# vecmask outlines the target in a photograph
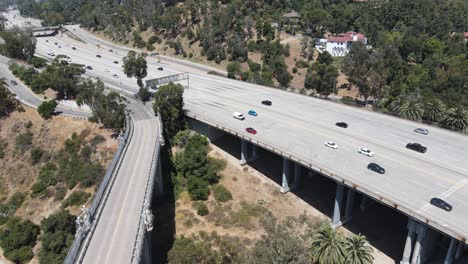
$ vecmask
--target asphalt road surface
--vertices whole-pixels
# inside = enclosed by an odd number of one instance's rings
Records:
[[[199,67],[191,67],[192,63],[179,65],[174,61],[158,63],[155,58],[149,58],[148,79],[184,72],[190,72],[190,87],[186,89],[184,96],[186,110],[194,115],[255,139],[264,144],[281,149],[291,155],[331,172],[347,184],[356,186],[370,195],[409,214],[450,235],[460,239],[468,237],[468,137],[453,132],[368,111],[333,103],[327,101],[202,73]],[[43,38],[38,39],[37,52],[45,57],[48,49],[54,50],[56,54],[67,54],[74,62],[94,67],[88,74],[100,77],[103,81],[133,92],[137,91],[135,79],[125,77],[121,69],[122,59],[128,49],[114,45],[106,47],[106,42],[98,42],[94,37],[87,35],[88,44],[65,37]],[[431,197],[441,197],[453,206],[453,210],[449,213],[429,204]],[[420,143],[428,148],[427,153],[422,154],[405,148],[406,143]],[[367,169],[369,162],[375,162],[386,169],[386,173],[381,175]],[[367,157],[358,153],[360,147],[368,148],[375,153],[375,157]],[[427,136],[418,134],[412,131],[418,127],[428,127],[431,133]],[[247,120],[241,121],[232,118],[232,112],[243,112]],[[340,146],[335,150],[324,147],[325,141],[332,141]],[[245,132],[245,127],[253,127],[258,131],[258,135],[251,135]],[[347,122],[349,127],[345,129],[334,125],[339,121]],[[270,106],[261,105],[261,100],[270,99],[274,104]],[[246,115],[249,109],[257,111],[258,117]],[[163,67],[164,71],[158,71],[157,67]],[[81,34],[87,34],[81,30],[77,29]],[[116,73],[118,78],[111,77]],[[103,57],[97,58],[97,53]]]

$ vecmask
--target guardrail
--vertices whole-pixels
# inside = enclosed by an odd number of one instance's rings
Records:
[[[120,167],[121,159],[125,153],[126,147],[131,140],[133,133],[133,123],[130,117],[127,114],[126,121],[126,130],[120,142],[116,153],[110,165],[107,170],[105,175],[95,195],[90,207],[85,214],[84,221],[84,225],[80,225],[76,232],[74,240],[64,261],[65,264],[77,263],[81,262],[80,256],[82,251],[86,251],[89,244],[90,239],[86,239],[92,236],[102,211],[97,209],[103,208],[108,196],[107,191],[111,185]]]
[[[161,118],[159,112],[157,115],[157,121],[159,130],[157,134],[157,138],[156,145],[154,150],[147,184],[146,186],[144,202],[141,209],[139,223],[132,255],[131,263],[134,264],[142,263],[141,261],[143,250],[144,244],[148,241],[147,237],[152,229],[153,225],[152,221],[153,219],[152,214],[150,208],[154,190],[154,185],[155,181],[162,177],[161,172],[160,150],[161,146],[164,146],[164,142],[162,124]],[[162,188],[162,181],[160,181],[158,186]]]
[[[367,195],[375,200],[399,211],[421,222],[431,226],[448,235],[466,244],[468,243],[466,237],[462,235],[464,231],[450,227],[440,222],[429,219],[420,214],[416,213],[407,205],[402,202],[389,197],[379,192],[372,191],[369,187],[365,186],[365,184],[349,180],[342,175],[334,171],[327,169],[324,165],[317,162],[313,162],[309,159],[296,154],[297,155],[290,154],[290,152],[280,147],[274,146],[273,144],[263,142],[246,135],[246,133],[240,133],[234,129],[219,125],[213,120],[199,116],[186,110],[185,115],[189,117],[226,132],[279,155],[320,173],[342,184]]]

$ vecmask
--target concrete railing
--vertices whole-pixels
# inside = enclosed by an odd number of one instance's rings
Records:
[[[145,263],[149,263],[151,259],[142,260],[142,256],[144,255],[149,259],[149,252],[144,252],[146,243],[146,250],[149,250],[148,246],[150,240],[148,236],[150,235],[149,231],[151,231],[153,227],[153,216],[150,209],[155,186],[155,181],[158,181],[157,184],[158,191],[161,195],[163,191],[162,185],[160,150],[161,146],[164,146],[163,129],[160,114],[157,114],[157,119],[159,130],[157,134],[157,138],[156,145],[154,149],[151,164],[148,180],[145,191],[144,202],[141,209],[139,223],[134,245],[131,262],[132,264]]]
[[[116,153],[110,165],[107,170],[105,175],[95,195],[90,207],[84,215],[84,221],[83,225],[80,225],[76,232],[74,240],[64,261],[65,264],[80,263],[83,256],[86,251],[99,219],[108,196],[110,188],[120,167],[122,159],[125,156],[126,148],[131,140],[133,135],[133,123],[130,117],[127,115],[126,122],[126,127],[125,132],[121,139]]]

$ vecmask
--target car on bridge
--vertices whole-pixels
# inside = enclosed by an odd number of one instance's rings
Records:
[[[14,80],[12,80],[10,81],[12,85],[16,86],[18,83]]]
[[[118,61],[113,61],[114,64],[118,64]]]
[[[242,113],[238,112],[234,112],[233,115],[234,118],[240,120],[244,120],[245,118],[245,117]]]
[[[76,47],[72,47],[72,50],[76,50]]]
[[[348,126],[348,124],[344,122],[338,122],[337,121],[336,126],[344,128],[347,128]]]
[[[385,173],[385,169],[379,165],[375,163],[369,163],[367,167],[368,169],[376,172],[380,174],[384,174]]]
[[[247,132],[251,134],[255,134],[253,135],[257,134],[257,132],[254,128],[250,127],[247,127],[246,129],[246,133]]]
[[[450,204],[439,198],[433,198],[430,200],[430,204],[431,204],[446,211],[450,211],[452,210],[452,206]]]
[[[337,149],[338,147],[338,145],[333,142],[329,141],[326,141],[325,144],[325,146],[333,149]]]
[[[163,71],[163,67],[158,67],[157,70],[162,71]]]
[[[420,145],[422,144],[416,143],[408,143],[406,146],[407,149],[410,149],[421,153],[425,153],[427,151],[427,147]]]
[[[269,100],[263,100],[261,103],[264,105],[271,106],[272,104],[273,103]]]
[[[253,116],[257,116],[257,112],[253,110],[249,110],[248,113],[249,115]]]
[[[86,66],[86,69],[88,70],[92,70],[94,69],[90,66]]]
[[[101,58],[101,55],[97,54],[96,56],[97,58]]]
[[[362,147],[358,149],[358,153],[362,154],[369,157],[373,157],[374,155],[374,153],[370,150],[366,148],[364,148]]]

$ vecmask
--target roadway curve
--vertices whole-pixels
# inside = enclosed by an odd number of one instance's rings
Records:
[[[468,136],[430,126],[430,134],[425,137],[412,131],[421,124],[381,114],[337,104],[322,100],[248,83],[200,73],[200,67],[193,68],[185,63],[179,66],[172,61],[166,64],[159,63],[153,58],[148,58],[148,79],[187,71],[190,72],[190,87],[184,92],[185,108],[189,115],[224,128],[254,141],[263,146],[272,147],[310,167],[323,169],[331,177],[357,189],[384,203],[418,219],[466,243],[468,235],[468,209],[468,163],[465,158],[468,151]],[[48,49],[55,50],[55,54],[65,54],[70,56],[74,62],[90,65],[94,68],[91,72],[106,82],[117,84],[128,91],[136,92],[135,79],[125,77],[121,70],[122,58],[129,49],[115,45],[108,46],[102,41],[80,29],[73,30],[84,36],[90,44],[79,42],[65,36],[38,40],[38,53],[45,54]],[[441,197],[454,206],[452,212],[446,212],[430,205],[429,200],[433,197]],[[408,142],[418,142],[428,147],[427,153],[421,154],[404,148]],[[235,111],[246,113],[250,108],[258,112],[258,117],[247,116],[245,121],[234,120],[231,114]],[[385,168],[387,172],[383,176],[366,169],[368,162],[376,162]],[[375,152],[375,156],[371,158],[356,153],[359,147],[366,147]],[[324,141],[333,141],[340,146],[335,150],[324,147]],[[256,127],[258,134],[253,136],[244,132],[247,126]],[[339,121],[345,121],[350,125],[346,130],[333,125]],[[271,100],[274,104],[269,107],[259,103],[265,99]],[[156,70],[159,66],[164,66],[164,71]],[[111,77],[115,72],[120,78]],[[101,54],[103,58],[96,58],[96,54]],[[70,46],[75,46],[78,50],[72,50]],[[114,52],[108,52],[112,48]]]

